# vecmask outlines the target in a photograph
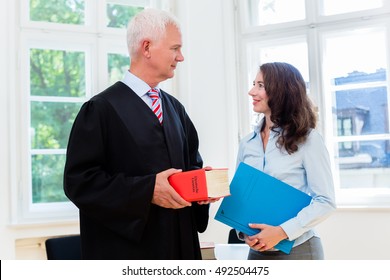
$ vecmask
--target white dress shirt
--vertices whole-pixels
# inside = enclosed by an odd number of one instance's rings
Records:
[[[151,109],[152,105],[152,99],[148,96],[148,92],[151,88],[148,84],[141,79],[136,76],[129,71],[126,71],[122,80],[123,83],[125,84],[135,92]],[[157,87],[154,88],[157,89],[160,93],[160,89]],[[160,98],[161,107],[162,105],[162,99]]]

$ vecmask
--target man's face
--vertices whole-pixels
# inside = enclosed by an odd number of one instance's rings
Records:
[[[151,54],[151,58],[150,62],[152,66],[155,71],[156,78],[162,81],[173,77],[178,62],[182,62],[184,58],[181,52],[182,43],[181,34],[177,28],[173,25],[168,25],[167,27],[165,36],[162,37],[160,41],[153,44],[152,43],[150,48]]]

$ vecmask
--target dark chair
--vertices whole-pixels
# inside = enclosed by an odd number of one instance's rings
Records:
[[[245,243],[244,241],[239,239],[238,237],[235,229],[231,229],[229,232],[228,241],[229,244],[241,243]]]
[[[48,260],[81,260],[81,242],[80,235],[74,235],[70,236],[66,236],[60,237],[50,238],[45,241],[46,252]]]

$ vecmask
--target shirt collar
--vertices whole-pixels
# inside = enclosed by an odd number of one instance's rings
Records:
[[[252,137],[251,137],[247,140],[249,141],[255,138],[260,134],[260,130],[263,125],[264,121],[265,123],[265,118],[263,115],[259,121],[254,124],[253,128],[253,132]],[[277,135],[276,131],[280,133],[281,129],[282,128],[276,128],[276,129],[274,132],[272,129],[270,132],[270,134],[272,138],[276,136]]]
[[[256,122],[253,126],[253,132],[252,137],[251,137],[247,140],[249,141],[253,139],[258,135],[260,134],[260,128],[262,125],[265,119],[263,116],[261,119]]]
[[[149,85],[141,79],[129,71],[126,71],[122,80],[122,82],[128,86],[130,88],[140,97],[141,97],[146,94],[151,89]],[[160,92],[159,88],[157,87],[154,88],[156,89]]]

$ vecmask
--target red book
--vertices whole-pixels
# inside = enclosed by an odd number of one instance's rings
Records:
[[[204,168],[195,170],[182,172],[171,175],[168,179],[169,182],[179,195],[188,201],[199,201],[206,200],[209,198],[215,198],[224,197],[230,195],[229,181],[228,176],[228,168],[218,169],[205,170]]]

